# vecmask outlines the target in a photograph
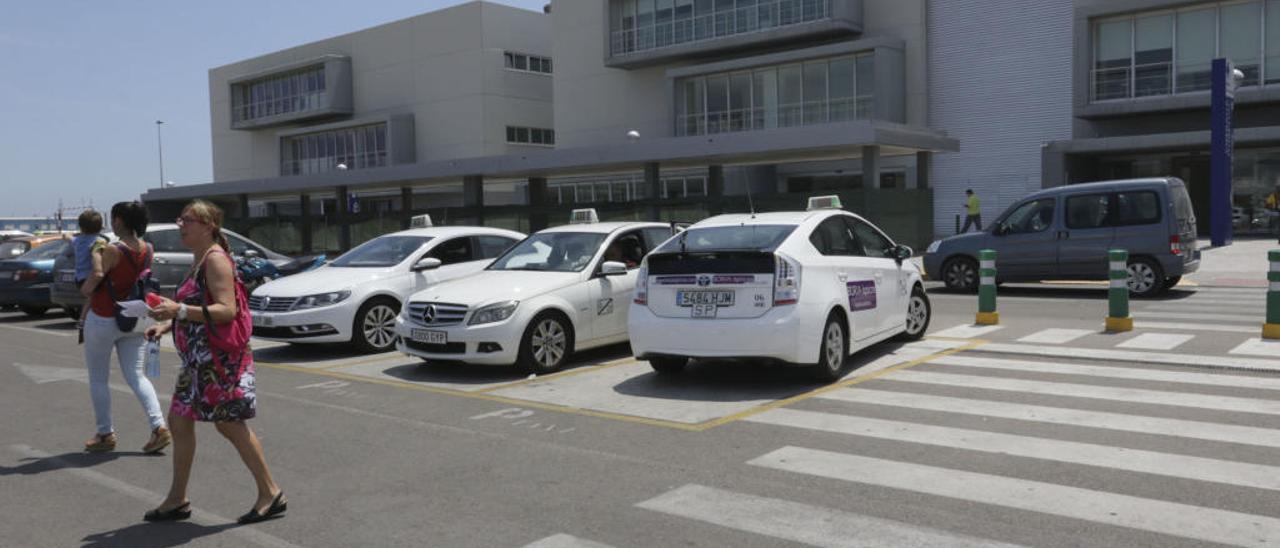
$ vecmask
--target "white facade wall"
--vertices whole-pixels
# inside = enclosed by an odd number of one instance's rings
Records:
[[[972,188],[981,200],[983,222],[989,223],[1016,199],[1041,188],[1041,146],[1045,142],[1072,138],[1073,4],[1063,0],[949,0],[929,2],[928,22],[929,65],[928,76],[928,125],[960,140],[960,152],[934,154],[931,180],[934,191],[935,235],[952,235],[955,215],[962,214],[965,189]]]

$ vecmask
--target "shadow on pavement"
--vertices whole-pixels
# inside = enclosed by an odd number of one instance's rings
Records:
[[[14,467],[0,466],[0,476],[17,475],[30,475],[72,468],[87,468],[118,459],[124,457],[164,457],[164,454],[149,455],[141,452],[122,452],[115,451],[102,453],[73,452],[41,458],[23,458],[24,464]]]
[[[478,385],[511,382],[527,378],[528,374],[513,366],[468,364],[454,361],[434,360],[419,360],[415,358],[405,357],[414,362],[389,367],[383,370],[384,374],[410,382],[429,382]],[[616,360],[630,358],[632,354],[628,343],[619,343],[575,353],[560,371],[567,371],[578,368],[598,365]]]
[[[1025,297],[1048,298],[1068,300],[1090,299],[1095,300],[1106,300],[1108,296],[1108,288],[1100,286],[1071,287],[1057,286],[1025,285],[1010,285],[1006,284],[1000,286],[998,290],[998,297]],[[1130,298],[1134,302],[1152,302],[1175,301],[1192,297],[1196,294],[1196,290],[1192,288],[1177,287],[1157,296],[1149,298]],[[978,293],[959,290],[953,290],[939,286],[927,289],[930,294],[971,296],[976,299]]]
[[[254,359],[270,363],[287,364],[302,364],[320,361],[329,361],[362,357],[393,356],[391,352],[380,354],[364,354],[342,343],[332,344],[287,344],[254,350]],[[262,344],[263,341],[255,341],[250,344]]]
[[[140,523],[112,531],[90,535],[84,538],[82,547],[112,547],[155,548],[182,545],[199,538],[219,533],[240,526],[234,523],[207,526],[185,521],[179,522],[151,523]],[[139,510],[140,515],[145,510]]]

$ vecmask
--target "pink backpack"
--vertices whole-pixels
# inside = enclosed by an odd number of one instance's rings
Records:
[[[237,362],[244,368],[243,353],[249,350],[249,343],[252,332],[252,320],[248,303],[247,292],[233,263],[232,268],[236,298],[237,312],[235,317],[230,323],[217,326],[211,322],[205,321],[211,350],[221,350],[231,355],[238,356]],[[208,318],[207,305],[211,296],[207,288],[203,264],[195,279],[203,297],[201,307],[205,318]],[[218,361],[217,352],[210,352],[216,365],[219,369],[225,369]],[[230,257],[223,253],[230,261]]]

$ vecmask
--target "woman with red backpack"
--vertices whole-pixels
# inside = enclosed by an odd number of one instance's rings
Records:
[[[170,443],[170,435],[153,385],[143,374],[146,355],[143,334],[137,319],[118,317],[117,302],[131,299],[134,286],[149,268],[153,252],[147,243],[139,239],[146,231],[148,223],[146,211],[139,202],[119,202],[110,209],[111,226],[120,241],[92,254],[93,271],[81,285],[81,291],[88,301],[84,330],[84,350],[89,376],[89,385],[97,426],[97,433],[83,445],[88,452],[112,452],[118,443],[111,416],[111,394],[109,383],[111,353],[115,350],[123,377],[138,399],[149,421],[152,436],[142,449],[144,453],[157,453]]]
[[[195,449],[195,421],[214,422],[216,429],[231,442],[254,477],[259,492],[252,508],[237,521],[242,524],[258,522],[283,513],[288,508],[283,492],[271,477],[260,442],[245,421],[256,414],[253,357],[248,344],[252,327],[244,287],[236,275],[227,240],[221,232],[222,212],[216,205],[197,199],[186,206],[177,221],[182,243],[194,252],[194,265],[178,289],[175,300],[164,299],[152,306],[150,316],[160,322],[146,331],[147,339],[154,340],[172,331],[183,365],[178,377],[169,413],[174,445],[172,483],[166,499],[143,517],[148,521],[171,521],[187,519],[191,513],[187,490]]]

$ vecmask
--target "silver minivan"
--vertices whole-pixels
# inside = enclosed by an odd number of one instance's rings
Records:
[[[984,231],[958,235],[931,243],[923,259],[929,278],[943,281],[948,288],[971,291],[979,286],[978,251],[984,249],[997,250],[997,283],[1054,280],[1108,280],[1108,250],[1125,248],[1129,253],[1129,290],[1137,297],[1156,295],[1177,284],[1183,275],[1198,270],[1200,258],[1196,243],[1196,221],[1185,183],[1176,177],[1158,178],[1109,181],[1058,187],[1034,193],[1014,203]]]

